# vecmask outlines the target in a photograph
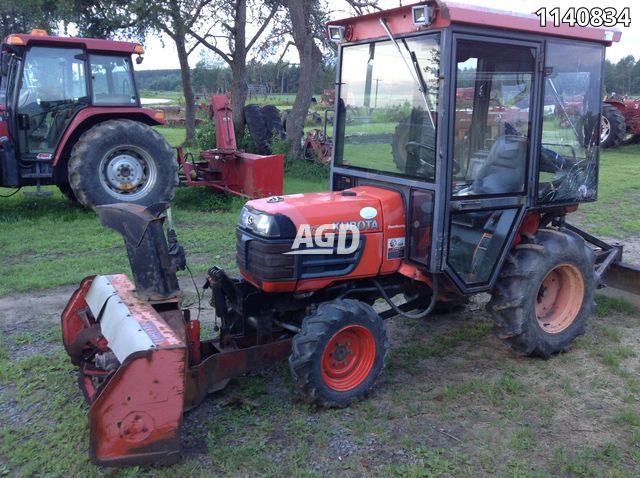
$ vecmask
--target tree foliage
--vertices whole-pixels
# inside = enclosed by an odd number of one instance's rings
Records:
[[[281,4],[279,0],[214,0],[202,11],[200,24],[192,26],[189,30],[190,35],[221,58],[230,68],[232,75],[230,88],[231,98],[231,105],[234,112],[234,126],[236,133],[244,132],[244,119],[243,108],[248,97],[247,72],[247,65],[251,51],[260,46],[263,50],[269,47],[268,43],[261,43],[261,37],[281,11]],[[247,24],[251,25],[255,30],[252,35],[247,36]]]
[[[19,0],[2,0],[0,3],[0,38],[4,38],[12,33],[29,33],[33,28],[45,29],[51,32],[57,31],[58,22],[63,19],[64,9],[61,9],[59,0],[33,0],[29,1]]]
[[[615,93],[623,95],[640,95],[640,60],[636,61],[632,55],[627,55],[614,64],[607,59],[605,63],[605,93],[610,94]]]

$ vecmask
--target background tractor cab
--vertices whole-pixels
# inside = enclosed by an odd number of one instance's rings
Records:
[[[169,147],[160,135],[148,126],[163,124],[163,112],[142,108],[133,73],[131,55],[145,53],[141,44],[91,39],[48,36],[45,30],[35,30],[30,34],[14,34],[7,37],[2,45],[0,90],[0,187],[38,186],[55,184],[69,197],[89,207],[119,201],[134,202],[147,205],[171,198],[176,180],[176,165]]]
[[[431,274],[443,272],[464,294],[491,289],[511,248],[521,240],[522,233],[534,233],[540,224],[575,208],[578,203],[596,200],[599,151],[599,121],[605,46],[620,38],[619,32],[590,28],[541,28],[536,16],[516,16],[482,8],[428,2],[422,5],[401,8],[328,24],[330,37],[339,44],[339,56],[335,146],[332,168],[332,189],[337,191],[365,185],[398,191],[406,209],[406,262]],[[568,113],[564,98],[581,99]]]

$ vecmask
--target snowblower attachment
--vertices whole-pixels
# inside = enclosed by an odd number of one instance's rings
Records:
[[[290,353],[292,332],[274,326],[268,318],[256,319],[258,312],[244,295],[241,287],[216,266],[210,270],[207,287],[211,288],[220,328],[219,337],[200,341],[200,322],[190,318],[189,310],[181,310],[181,296],[176,271],[186,268],[185,254],[170,225],[166,238],[163,225],[167,203],[146,208],[128,203],[97,207],[102,224],[119,232],[124,238],[134,281],[123,274],[86,277],[72,296],[62,315],[63,342],[72,362],[79,367],[79,384],[89,404],[90,456],[95,464],[110,466],[126,466],[142,464],[169,464],[178,460],[180,455],[179,433],[183,412],[195,406],[210,393],[223,389],[231,378],[283,359]]]
[[[130,465],[153,462],[171,463],[179,457],[179,428],[182,418],[185,387],[185,370],[187,362],[186,327],[180,307],[180,292],[176,275],[177,266],[184,258],[170,256],[162,227],[165,203],[155,208],[146,209],[135,205],[101,206],[99,212],[103,225],[116,229],[124,237],[135,281],[135,286],[123,273],[86,278],[72,297],[62,315],[63,341],[73,363],[80,366],[79,384],[90,406],[90,452],[93,462],[104,465]]]

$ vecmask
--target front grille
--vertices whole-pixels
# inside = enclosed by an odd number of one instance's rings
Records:
[[[283,254],[291,250],[293,239],[268,239],[249,234],[237,227],[236,234],[236,261],[238,266],[259,281],[276,281],[293,280],[295,276],[295,256]]]
[[[348,255],[326,254],[311,254],[289,255],[283,253],[291,251],[293,239],[284,239],[264,238],[237,228],[236,233],[236,259],[238,267],[246,272],[259,282],[299,280],[334,276],[337,277],[351,273],[359,262],[364,248],[366,236],[360,234],[360,245],[356,251]]]

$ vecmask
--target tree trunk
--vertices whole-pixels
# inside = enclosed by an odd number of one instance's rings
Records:
[[[246,58],[247,54],[246,43],[246,0],[237,0],[234,24],[235,32],[233,57],[230,66],[232,72],[231,95],[231,105],[233,110],[234,128],[237,139],[244,135],[245,121],[243,109],[248,95],[248,88],[246,80]]]
[[[186,136],[186,142],[189,143],[193,142],[195,137],[195,99],[192,86],[190,70],[188,60],[188,54],[186,48],[186,41],[184,36],[180,37],[176,37],[175,41],[177,50],[181,73],[181,77],[185,102],[185,114]]]
[[[287,0],[287,4],[291,18],[293,38],[300,57],[300,64],[298,89],[292,110],[287,118],[287,138],[291,143],[289,154],[291,158],[299,158],[301,151],[301,140],[304,129],[304,123],[308,113],[315,87],[318,68],[322,58],[322,54],[315,42],[313,32],[309,24],[312,10],[316,4],[316,0]]]
[[[231,104],[233,112],[234,128],[237,138],[239,138],[244,134],[245,124],[245,120],[243,110],[248,94],[248,88],[246,80],[246,64],[244,60],[240,61],[235,61],[235,58],[231,68],[232,73],[231,92]]]

